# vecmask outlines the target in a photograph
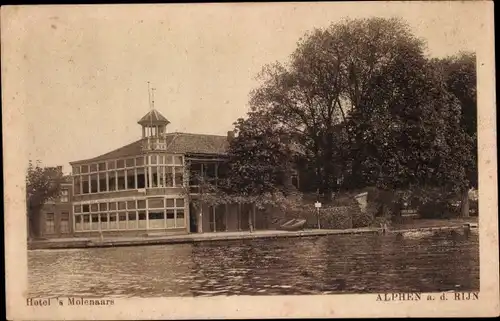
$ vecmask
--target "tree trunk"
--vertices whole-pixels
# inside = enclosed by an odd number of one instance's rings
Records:
[[[466,188],[462,193],[461,210],[461,214],[460,216],[464,218],[469,217],[469,198],[468,191]]]

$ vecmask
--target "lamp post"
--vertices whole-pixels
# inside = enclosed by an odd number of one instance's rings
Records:
[[[315,207],[317,211],[317,221],[318,229],[321,229],[320,220],[320,209],[322,205],[318,200],[315,204]]]

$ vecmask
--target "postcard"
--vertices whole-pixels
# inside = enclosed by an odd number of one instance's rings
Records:
[[[3,6],[1,12],[2,107],[7,318],[14,320],[239,319],[290,318],[469,317],[500,315],[493,3],[488,1],[241,3]]]

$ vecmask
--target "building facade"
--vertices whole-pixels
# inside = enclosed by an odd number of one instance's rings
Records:
[[[41,226],[41,236],[45,238],[66,237],[71,237],[73,234],[73,223],[72,202],[71,204],[73,187],[71,176],[65,176],[61,185],[60,195],[56,198],[45,203],[40,213],[42,217],[41,222],[44,222]],[[62,170],[61,166],[58,170]]]
[[[185,133],[167,133],[168,120],[154,108],[138,121],[142,129],[142,137],[134,142],[105,154],[89,159],[71,162],[72,170],[72,212],[71,229],[75,236],[108,235],[139,235],[161,233],[173,234],[241,230],[247,229],[251,226],[265,228],[265,224],[258,222],[255,215],[255,209],[247,206],[227,205],[213,207],[205,205],[195,206],[193,201],[199,197],[200,193],[195,177],[202,175],[216,183],[218,178],[224,175],[229,136],[204,135]]]

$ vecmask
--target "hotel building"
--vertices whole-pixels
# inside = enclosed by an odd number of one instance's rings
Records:
[[[160,233],[165,234],[182,234],[199,232],[199,223],[203,232],[244,230],[249,229],[250,221],[254,228],[267,228],[265,219],[256,219],[255,208],[251,206],[229,204],[215,207],[203,205],[202,210],[191,202],[200,195],[195,177],[202,175],[216,184],[218,179],[224,176],[227,153],[231,132],[226,136],[207,135],[186,133],[167,133],[169,121],[154,108],[138,121],[142,131],[142,137],[135,142],[93,158],[71,162],[73,183],[72,198],[73,211],[72,228],[74,236],[107,235],[139,235]]]

